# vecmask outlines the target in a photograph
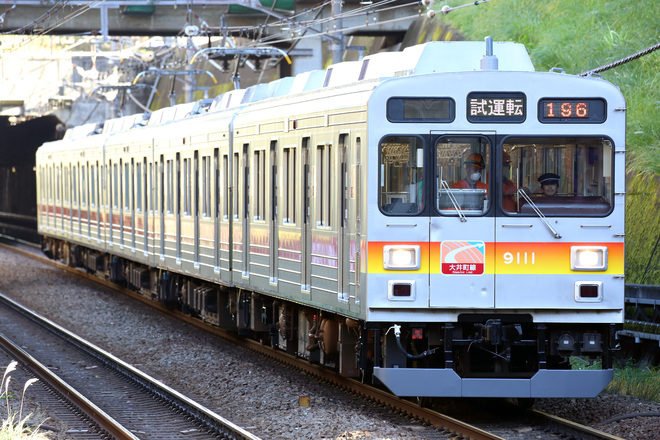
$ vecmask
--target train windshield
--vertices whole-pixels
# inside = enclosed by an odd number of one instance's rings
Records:
[[[501,199],[503,211],[510,215],[537,215],[534,207],[549,216],[572,215],[606,215],[611,211],[613,191],[613,148],[610,140],[601,138],[539,138],[513,137],[505,140],[502,153],[502,176]]]
[[[470,216],[485,214],[489,207],[490,145],[489,141],[485,138],[477,136],[465,136],[461,137],[441,137],[436,144],[435,154],[436,158],[435,178],[437,191],[436,206],[441,215],[454,216],[452,215]]]
[[[410,136],[389,136],[382,140],[380,146],[380,202],[381,208],[384,213],[410,215],[417,214],[422,211],[424,203],[423,196],[423,142],[421,138]]]

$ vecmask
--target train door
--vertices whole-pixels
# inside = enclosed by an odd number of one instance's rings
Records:
[[[134,253],[136,246],[136,208],[135,204],[136,200],[136,187],[139,182],[140,177],[138,171],[136,174],[136,166],[135,161],[132,157],[130,167],[130,184],[131,186],[129,192],[130,201],[129,210],[129,214],[131,221],[131,249]],[[138,161],[137,168],[141,169],[140,163]]]
[[[159,223],[160,227],[159,236],[160,254],[160,258],[164,260],[165,252],[165,198],[166,194],[165,177],[165,164],[164,155],[161,154],[159,159],[158,170],[158,178],[160,190],[159,193],[159,200],[157,201],[159,209]],[[168,196],[169,198],[169,192],[167,192]]]
[[[194,266],[199,269],[200,265],[200,212],[200,182],[199,159],[199,153],[196,149],[194,152],[194,161],[193,165],[194,169],[194,175],[193,182],[194,180],[193,215],[194,243]]]
[[[491,161],[492,137],[480,135],[437,135],[432,133],[434,173],[434,196],[435,214],[431,217],[430,232],[430,252],[431,256],[430,279],[430,307],[494,308],[494,275],[493,271],[494,219],[491,195],[494,178]]]
[[[220,272],[221,233],[220,228],[221,203],[225,203],[221,198],[221,178],[219,156],[219,149],[215,147],[213,154],[213,202],[214,242],[215,245],[213,253],[214,265],[214,272]],[[227,157],[224,155],[223,159]]]
[[[338,261],[338,294],[337,298],[341,308],[343,304],[349,308],[350,286],[350,232],[348,223],[349,209],[349,195],[348,154],[346,140],[348,135],[340,135],[339,144],[339,177],[338,181],[339,213]]]
[[[249,277],[249,244],[250,240],[249,235],[249,226],[250,222],[249,215],[249,201],[250,189],[249,185],[250,179],[249,156],[249,144],[244,144],[243,147],[242,157],[243,169],[243,186],[242,190],[243,194],[242,227],[242,273],[243,277]]]
[[[149,199],[148,197],[150,192],[149,189],[149,175],[147,162],[147,158],[145,157],[143,158],[142,169],[143,167],[141,179],[143,183],[142,188],[143,200],[141,204],[143,211],[143,221],[144,225],[143,230],[144,237],[143,244],[143,250],[144,256],[148,256],[149,234]]]
[[[108,221],[109,225],[108,232],[108,243],[110,248],[112,248],[114,244],[114,214],[116,199],[116,169],[117,165],[112,162],[114,161],[110,160],[108,162],[108,184],[109,198],[108,203]]]
[[[301,252],[301,291],[310,292],[311,280],[311,186],[311,173],[309,161],[309,138],[303,138],[301,155],[302,183],[302,209]]]
[[[176,204],[175,208],[176,212],[175,220],[176,228],[176,254],[175,258],[177,263],[181,263],[181,234],[182,236],[181,227],[181,191],[182,193],[181,186],[182,181],[181,176],[181,160],[180,153],[176,153],[175,173],[176,175],[175,189],[176,193]]]
[[[278,280],[277,275],[278,267],[277,265],[279,253],[278,220],[278,180],[277,145],[277,141],[271,141],[270,146],[270,158],[271,174],[270,179],[271,185],[270,226],[269,231],[270,265],[269,263],[270,270],[269,275],[270,283],[277,285]]]

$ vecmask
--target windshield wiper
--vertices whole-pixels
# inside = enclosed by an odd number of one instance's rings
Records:
[[[460,218],[461,223],[462,222],[466,222],[467,220],[460,207],[451,189],[448,184],[445,180],[441,180],[441,187],[446,190],[446,192],[454,208],[457,212]]]
[[[562,236],[550,225],[545,216],[538,207],[531,199],[524,190],[521,188],[516,192],[527,201],[535,212],[543,222],[550,231],[551,231],[555,238],[560,239]]]

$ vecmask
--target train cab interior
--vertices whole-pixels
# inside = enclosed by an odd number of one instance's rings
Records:
[[[389,136],[380,142],[380,208],[386,215],[419,215],[426,209],[425,196],[431,193],[435,199],[430,206],[435,206],[436,216],[486,216],[494,202],[503,216],[535,216],[540,214],[551,216],[606,216],[613,209],[613,149],[611,140],[600,137],[571,138],[565,137],[507,137],[496,151],[489,138],[482,136],[440,137],[435,141],[434,168],[434,187],[431,191],[424,182],[425,169],[429,170],[430,166],[424,164],[424,139],[414,136]],[[552,192],[544,191],[542,177],[551,178],[547,181],[556,187]]]

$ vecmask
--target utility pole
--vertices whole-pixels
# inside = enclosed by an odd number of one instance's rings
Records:
[[[331,44],[332,64],[340,63],[343,59],[344,41],[344,36],[341,30],[343,26],[341,18],[335,18],[340,16],[342,9],[342,0],[332,0],[332,30],[336,33],[332,33],[339,42],[334,42]]]

